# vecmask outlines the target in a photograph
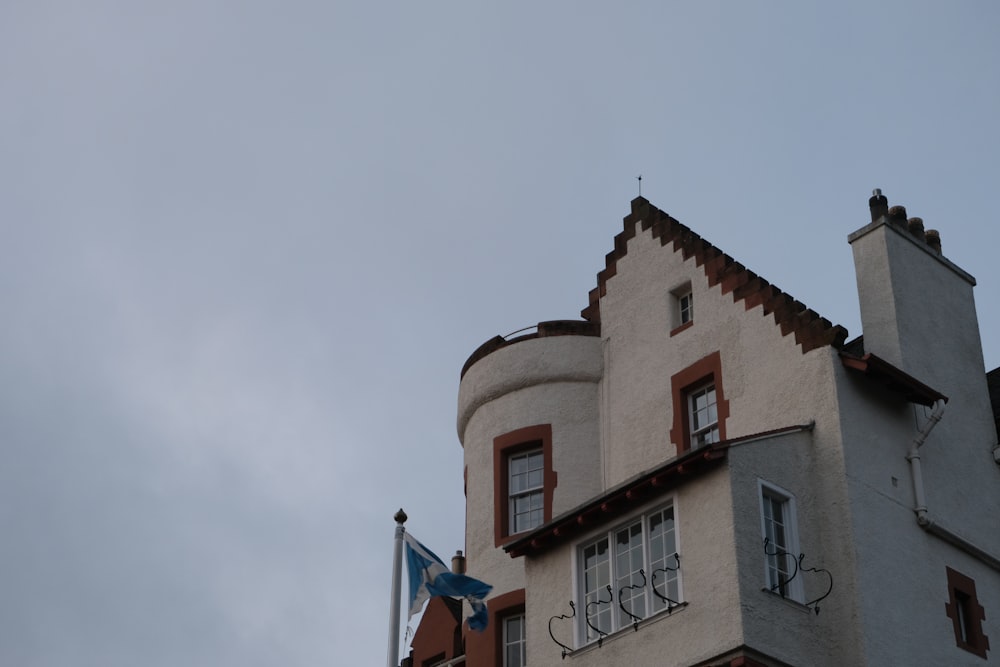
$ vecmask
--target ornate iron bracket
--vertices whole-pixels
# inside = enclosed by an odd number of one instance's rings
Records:
[[[818,603],[830,595],[833,587],[833,577],[829,570],[822,568],[808,568],[803,566],[804,554],[800,554],[797,565],[800,571],[819,573],[825,573],[828,579],[828,586],[826,592],[822,595],[810,601],[805,603],[807,607],[811,607],[815,614],[819,614],[820,608]]]
[[[672,613],[673,607],[680,606],[680,602],[672,599],[666,595],[661,594],[657,589],[656,584],[656,579],[657,573],[678,572],[680,567],[680,556],[676,551],[673,555],[676,563],[676,567],[665,566],[664,568],[658,568],[652,571],[650,580],[652,592],[660,599],[667,603],[667,613]]]
[[[571,651],[570,647],[557,640],[553,634],[551,625],[554,620],[563,620],[576,618],[576,609],[573,601],[569,601],[569,605],[572,613],[569,616],[564,614],[551,617],[548,623],[548,631],[552,640],[561,647],[561,658],[565,659],[566,655]]]
[[[785,588],[800,572],[823,573],[829,578],[826,593],[805,603],[806,607],[810,608],[818,615],[820,608],[818,603],[830,595],[833,587],[833,577],[829,570],[822,568],[805,567],[803,563],[805,558],[805,553],[800,553],[797,558],[788,552],[777,548],[773,551],[768,551],[769,538],[765,537],[763,544],[765,555],[782,557],[790,559],[793,566],[793,572],[790,577],[771,586],[769,590],[773,592],[777,589],[781,596],[785,598]]]
[[[598,647],[602,646],[604,637],[608,636],[608,633],[593,625],[590,620],[590,614],[589,610],[592,605],[610,604],[613,600],[613,591],[610,585],[606,585],[606,589],[609,595],[609,600],[605,601],[599,599],[591,602],[586,603],[585,610],[585,618],[587,626],[599,634],[598,641]]]
[[[631,618],[634,631],[638,631],[638,623],[643,618],[633,614],[633,613],[624,606],[624,599],[621,591],[627,590],[644,589],[647,582],[644,570],[640,568],[639,573],[642,577],[642,584],[638,585],[630,585],[619,588],[619,606],[623,612]]]

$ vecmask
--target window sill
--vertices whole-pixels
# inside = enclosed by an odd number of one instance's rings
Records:
[[[812,610],[803,603],[790,597],[783,596],[780,594],[765,587],[760,590],[770,597],[781,601],[791,607],[805,613],[811,613]]]
[[[689,321],[671,330],[669,335],[672,337],[685,330],[693,326],[693,320],[689,320]]]
[[[628,634],[633,634],[649,625],[651,625],[682,612],[687,606],[688,602],[682,602],[672,607],[670,612],[664,609],[649,617],[638,622],[638,625],[634,630],[631,624],[619,629],[612,633],[603,637],[603,641],[600,647],[596,639],[566,654],[567,658],[590,653],[595,650],[598,650],[608,643]]]

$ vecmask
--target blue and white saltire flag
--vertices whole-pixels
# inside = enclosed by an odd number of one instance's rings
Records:
[[[470,629],[481,631],[487,626],[488,616],[484,598],[492,590],[492,586],[468,576],[451,572],[436,555],[408,533],[404,533],[409,591],[409,619],[421,610],[425,601],[434,596],[445,596],[468,600],[474,613],[468,619]]]

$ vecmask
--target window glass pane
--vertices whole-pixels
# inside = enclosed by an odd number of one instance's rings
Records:
[[[608,548],[608,540],[605,538],[588,547],[584,551],[584,563],[585,579],[583,616],[585,620],[584,626],[587,642],[600,636],[590,626],[598,627],[604,632],[610,633],[612,629],[612,603],[607,602],[608,596],[605,588],[610,582],[610,566]]]
[[[526,654],[525,622],[525,616],[522,614],[504,619],[504,634],[504,667],[524,667]]]
[[[533,529],[543,523],[544,513],[543,472],[544,458],[542,450],[538,449],[508,457],[509,522],[508,531],[513,534]]]
[[[638,571],[643,568],[642,523],[637,523],[616,533],[615,558],[615,583],[614,590],[618,598],[618,602],[634,615],[642,618],[646,617],[644,576]],[[632,622],[631,618],[616,604],[619,617],[617,626],[622,627]]]
[[[652,515],[648,518],[650,558],[649,569],[650,588],[655,584],[657,593],[679,603],[678,575],[677,571],[678,563],[674,556],[676,549],[673,508],[669,507]],[[667,602],[654,594],[649,598],[653,612],[667,608]]]
[[[543,522],[543,515],[544,495],[541,490],[511,498],[511,529],[513,533],[529,530],[538,526]]]
[[[791,553],[787,532],[786,519],[788,512],[788,500],[774,495],[766,490],[763,493],[762,501],[764,524],[764,537],[768,540],[766,561],[767,565],[767,585],[769,589],[785,596],[789,593],[787,584],[792,574],[796,554]]]

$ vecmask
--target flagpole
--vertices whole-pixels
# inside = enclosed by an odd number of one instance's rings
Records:
[[[407,516],[401,508],[393,517],[396,522],[393,559],[393,568],[390,613],[390,620],[387,667],[399,667],[399,642],[400,620],[401,592],[402,558],[404,527]]]

